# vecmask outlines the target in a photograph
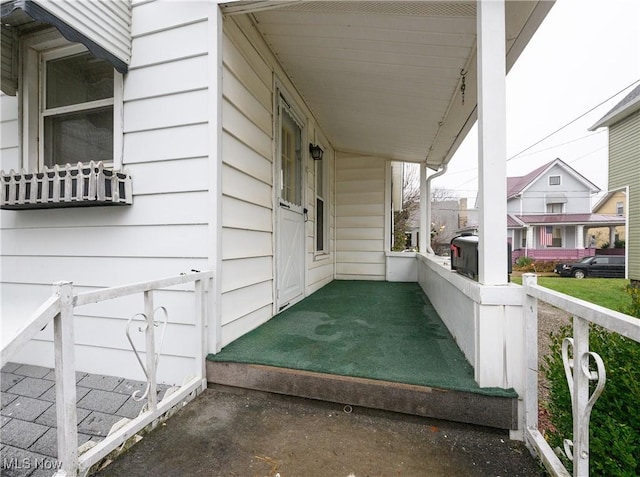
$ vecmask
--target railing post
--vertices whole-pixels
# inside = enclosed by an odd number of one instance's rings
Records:
[[[588,359],[589,347],[589,322],[577,316],[573,316],[573,323],[573,404],[573,473],[575,477],[585,477],[589,475],[589,415],[585,416],[585,412],[589,399],[589,376],[582,372],[581,365],[583,359]]]
[[[157,367],[155,347],[155,312],[153,300],[153,290],[144,291],[144,304],[146,323],[145,335],[146,345],[146,366],[148,374],[147,378],[149,386],[149,391],[147,397],[147,410],[155,412],[158,403],[157,398]]]
[[[522,281],[525,295],[524,299],[525,339],[525,425],[525,429],[538,430],[538,334],[537,299],[528,294],[530,286],[537,284],[537,277],[535,274],[527,273],[522,275]]]
[[[213,331],[212,335],[213,341],[213,350],[214,354],[221,351],[222,332],[221,315],[217,312],[220,308],[215,302],[220,297],[215,287],[215,283],[219,280],[208,279],[208,286],[209,294],[207,306],[208,310],[210,310],[211,314],[208,321],[210,327],[213,327]]]
[[[58,459],[62,464],[63,475],[75,477],[78,473],[78,451],[75,360],[74,353],[74,335],[73,290],[72,282],[59,282],[54,285],[54,291],[60,298],[60,313],[54,317],[54,338],[55,360],[57,433]]]
[[[196,376],[202,380],[202,389],[204,390],[207,384],[206,375],[206,364],[207,342],[206,316],[207,293],[205,290],[205,284],[201,278],[195,282],[195,289],[196,313],[195,320],[196,342],[195,370]]]

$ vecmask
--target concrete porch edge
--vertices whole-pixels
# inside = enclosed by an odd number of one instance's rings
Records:
[[[514,397],[504,397],[488,396],[474,393],[360,378],[332,375],[314,372],[252,364],[207,361],[207,379],[209,383],[269,392],[382,410],[509,430],[517,429],[518,419],[518,399]]]

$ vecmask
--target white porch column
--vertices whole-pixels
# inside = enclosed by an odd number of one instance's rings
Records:
[[[615,237],[616,227],[612,226],[610,226],[609,229],[609,248],[615,248]]]
[[[419,237],[419,252],[425,255],[430,245],[430,233],[431,209],[427,192],[426,179],[427,179],[426,164],[427,163],[423,162],[420,165],[420,214]]]
[[[530,249],[534,248],[534,232],[533,234],[534,227],[530,226],[527,226],[526,233],[526,252]],[[528,252],[527,255],[528,257]]]
[[[585,248],[584,245],[585,244],[584,237],[585,237],[584,232],[584,226],[582,225],[576,225],[575,228],[576,241],[575,248],[580,249]]]
[[[222,38],[222,14],[218,2],[209,4],[208,17],[208,101],[209,175],[208,193],[209,201],[208,231],[209,253],[208,267],[215,272],[208,291],[210,307],[207,314],[208,322],[207,351],[215,354],[221,350],[222,336],[221,316],[222,312],[221,300],[222,292],[221,280],[222,260],[222,102]]]
[[[504,0],[478,0],[477,5],[478,55],[478,101],[479,161],[479,283],[491,285],[507,285],[507,217],[506,194],[506,105],[505,22]]]

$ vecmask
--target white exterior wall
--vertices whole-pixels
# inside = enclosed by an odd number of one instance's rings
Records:
[[[556,165],[547,172],[539,177],[523,194],[522,215],[535,214],[542,214],[546,213],[546,205],[545,194],[565,194],[567,199],[565,207],[564,213],[568,214],[579,213],[591,213],[591,193],[582,182],[578,180],[561,167]],[[556,186],[549,186],[549,176],[554,176],[561,175],[561,184]]]
[[[77,208],[21,211],[1,211],[2,243],[2,290],[3,324],[7,318],[24,319],[51,293],[51,282],[70,279],[78,291],[95,287],[114,286],[173,275],[193,269],[206,270],[210,245],[207,240],[208,216],[208,97],[207,4],[203,2],[141,2],[133,8],[133,54],[129,72],[124,81],[123,128],[123,166],[130,170],[133,180],[133,205],[128,207]],[[143,375],[128,345],[124,332],[127,318],[144,309],[141,296],[76,309],[77,366],[79,370],[142,379]],[[193,319],[193,294],[182,291],[166,291],[157,294],[155,305],[168,307],[170,324],[166,334],[159,371],[159,381],[178,383],[192,370],[193,328],[185,323]],[[52,362],[51,330],[47,329],[15,358],[19,362],[51,366]],[[2,166],[5,170],[15,166],[18,131],[13,120],[2,125],[3,142]],[[12,98],[3,96],[3,121],[5,103],[11,104]],[[12,139],[5,143],[5,133]]]
[[[307,182],[306,201],[309,212],[309,219],[306,224],[306,294],[313,293],[334,279],[335,258],[335,154],[331,148],[327,148],[324,153],[322,161],[324,161],[326,187],[325,208],[328,208],[328,223],[324,226],[328,228],[326,240],[328,247],[328,253],[320,254],[315,252],[316,236],[316,222],[315,167],[313,160],[309,160],[307,166]],[[327,140],[319,142],[327,145]]]
[[[238,46],[230,37],[240,39],[243,35],[232,22],[225,22],[225,35],[223,39],[223,59],[222,210],[222,250],[221,291],[222,347],[267,320],[273,315],[273,259],[273,75],[272,70],[249,43],[240,41]]]
[[[222,347],[268,320],[274,315],[275,262],[274,209],[275,140],[273,136],[274,126],[274,76],[278,78],[307,119],[303,134],[303,149],[310,142],[321,142],[325,150],[323,161],[328,170],[327,181],[333,182],[333,151],[314,122],[312,115],[287,79],[261,38],[256,36],[243,18],[224,19],[223,64],[222,211],[223,215],[222,226]],[[305,294],[312,293],[333,279],[333,254],[315,255],[315,164],[308,158],[303,166],[303,194],[305,206],[308,210],[305,246],[306,253]],[[333,250],[334,221],[333,188],[332,184],[324,203],[329,209],[329,251]]]
[[[387,161],[382,158],[338,152],[336,161],[336,278],[351,280],[385,280],[385,188]]]
[[[0,168],[6,171],[13,169],[17,171],[21,166],[19,152],[19,135],[18,112],[18,101],[17,96],[9,96],[0,92]]]

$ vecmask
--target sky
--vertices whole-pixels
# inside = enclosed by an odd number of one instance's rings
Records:
[[[587,130],[632,90],[640,79],[640,0],[557,0],[555,4],[507,76],[506,88],[507,102],[507,176],[521,176],[559,157],[605,192],[607,186],[608,160],[608,135],[606,127],[591,133]],[[448,172],[432,182],[435,187],[455,190],[460,197],[469,197],[470,205],[474,204],[477,191],[477,124],[471,131],[450,162]],[[525,152],[520,153],[551,133],[572,121],[612,96],[613,97],[577,121]]]

